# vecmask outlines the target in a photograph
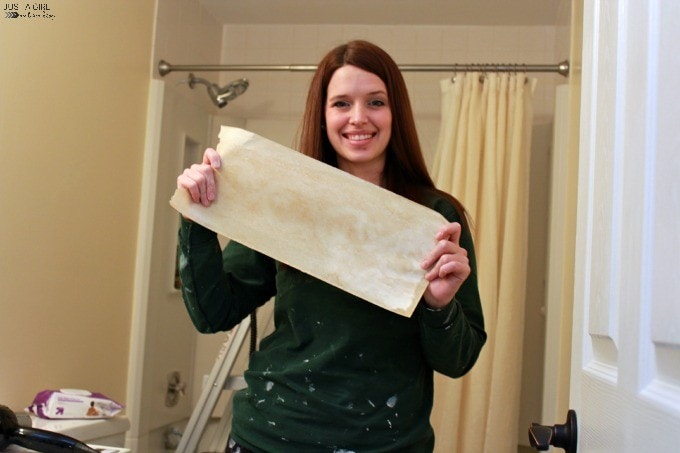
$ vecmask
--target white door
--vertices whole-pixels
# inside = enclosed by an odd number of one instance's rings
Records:
[[[638,1],[584,1],[583,76],[575,278],[575,299],[571,388],[571,405],[578,415],[579,453],[604,452],[635,453],[680,451],[680,250],[680,59],[678,55],[680,2],[660,0]]]

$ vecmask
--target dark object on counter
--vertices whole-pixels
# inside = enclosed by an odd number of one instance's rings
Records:
[[[9,445],[15,445],[42,453],[97,453],[97,451],[84,443],[68,436],[61,434],[35,428],[20,426],[16,415],[12,410],[5,406],[0,405],[0,452],[4,451]]]

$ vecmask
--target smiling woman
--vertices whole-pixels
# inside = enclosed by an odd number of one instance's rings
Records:
[[[325,125],[329,141],[337,153],[338,168],[375,184],[383,185],[383,170],[385,162],[385,153],[391,136],[392,118],[387,92],[384,82],[376,75],[352,65],[347,65],[336,70],[329,83],[325,112]]]
[[[474,250],[464,211],[456,199],[436,189],[425,167],[403,78],[394,60],[383,50],[367,41],[352,41],[331,50],[320,63],[310,85],[300,142],[301,152],[443,214],[442,225],[433,238],[424,238],[407,225],[422,220],[414,214],[403,230],[430,245],[420,264],[427,285],[410,318],[375,306],[348,292],[233,240],[221,251],[214,232],[183,217],[179,235],[183,298],[195,327],[204,332],[228,330],[275,296],[274,315],[277,321],[274,331],[260,342],[260,350],[252,353],[245,376],[248,387],[234,396],[230,451],[396,451],[433,452],[434,432],[429,420],[433,402],[434,371],[455,378],[466,374],[474,365],[486,339],[476,277]],[[207,149],[201,162],[190,166],[177,178],[178,191],[188,203],[204,209],[218,208],[230,192],[216,192],[223,157],[213,149]],[[320,176],[318,188],[331,196],[348,186],[333,185]],[[378,285],[369,278],[393,264],[379,262],[366,270],[367,285]],[[318,253],[313,259],[333,260],[334,253]],[[311,227],[304,240],[314,236],[325,229]],[[375,202],[367,210],[390,209]],[[277,239],[291,242],[290,234]],[[357,195],[347,202],[359,204]]]

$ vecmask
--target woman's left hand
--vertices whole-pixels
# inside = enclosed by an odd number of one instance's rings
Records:
[[[437,242],[434,248],[421,263],[421,267],[427,270],[425,277],[429,282],[424,295],[425,301],[430,308],[441,308],[449,304],[471,271],[466,250],[459,245],[461,233],[461,225],[456,222],[444,225],[437,233],[435,238]]]

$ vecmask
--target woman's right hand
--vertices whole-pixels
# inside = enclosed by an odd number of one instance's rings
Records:
[[[217,193],[216,183],[213,169],[219,169],[221,166],[221,157],[214,149],[208,148],[204,153],[201,164],[194,164],[190,167],[184,170],[182,174],[177,178],[177,187],[188,191],[192,200],[196,203],[200,203],[204,206],[208,206],[216,199]]]

